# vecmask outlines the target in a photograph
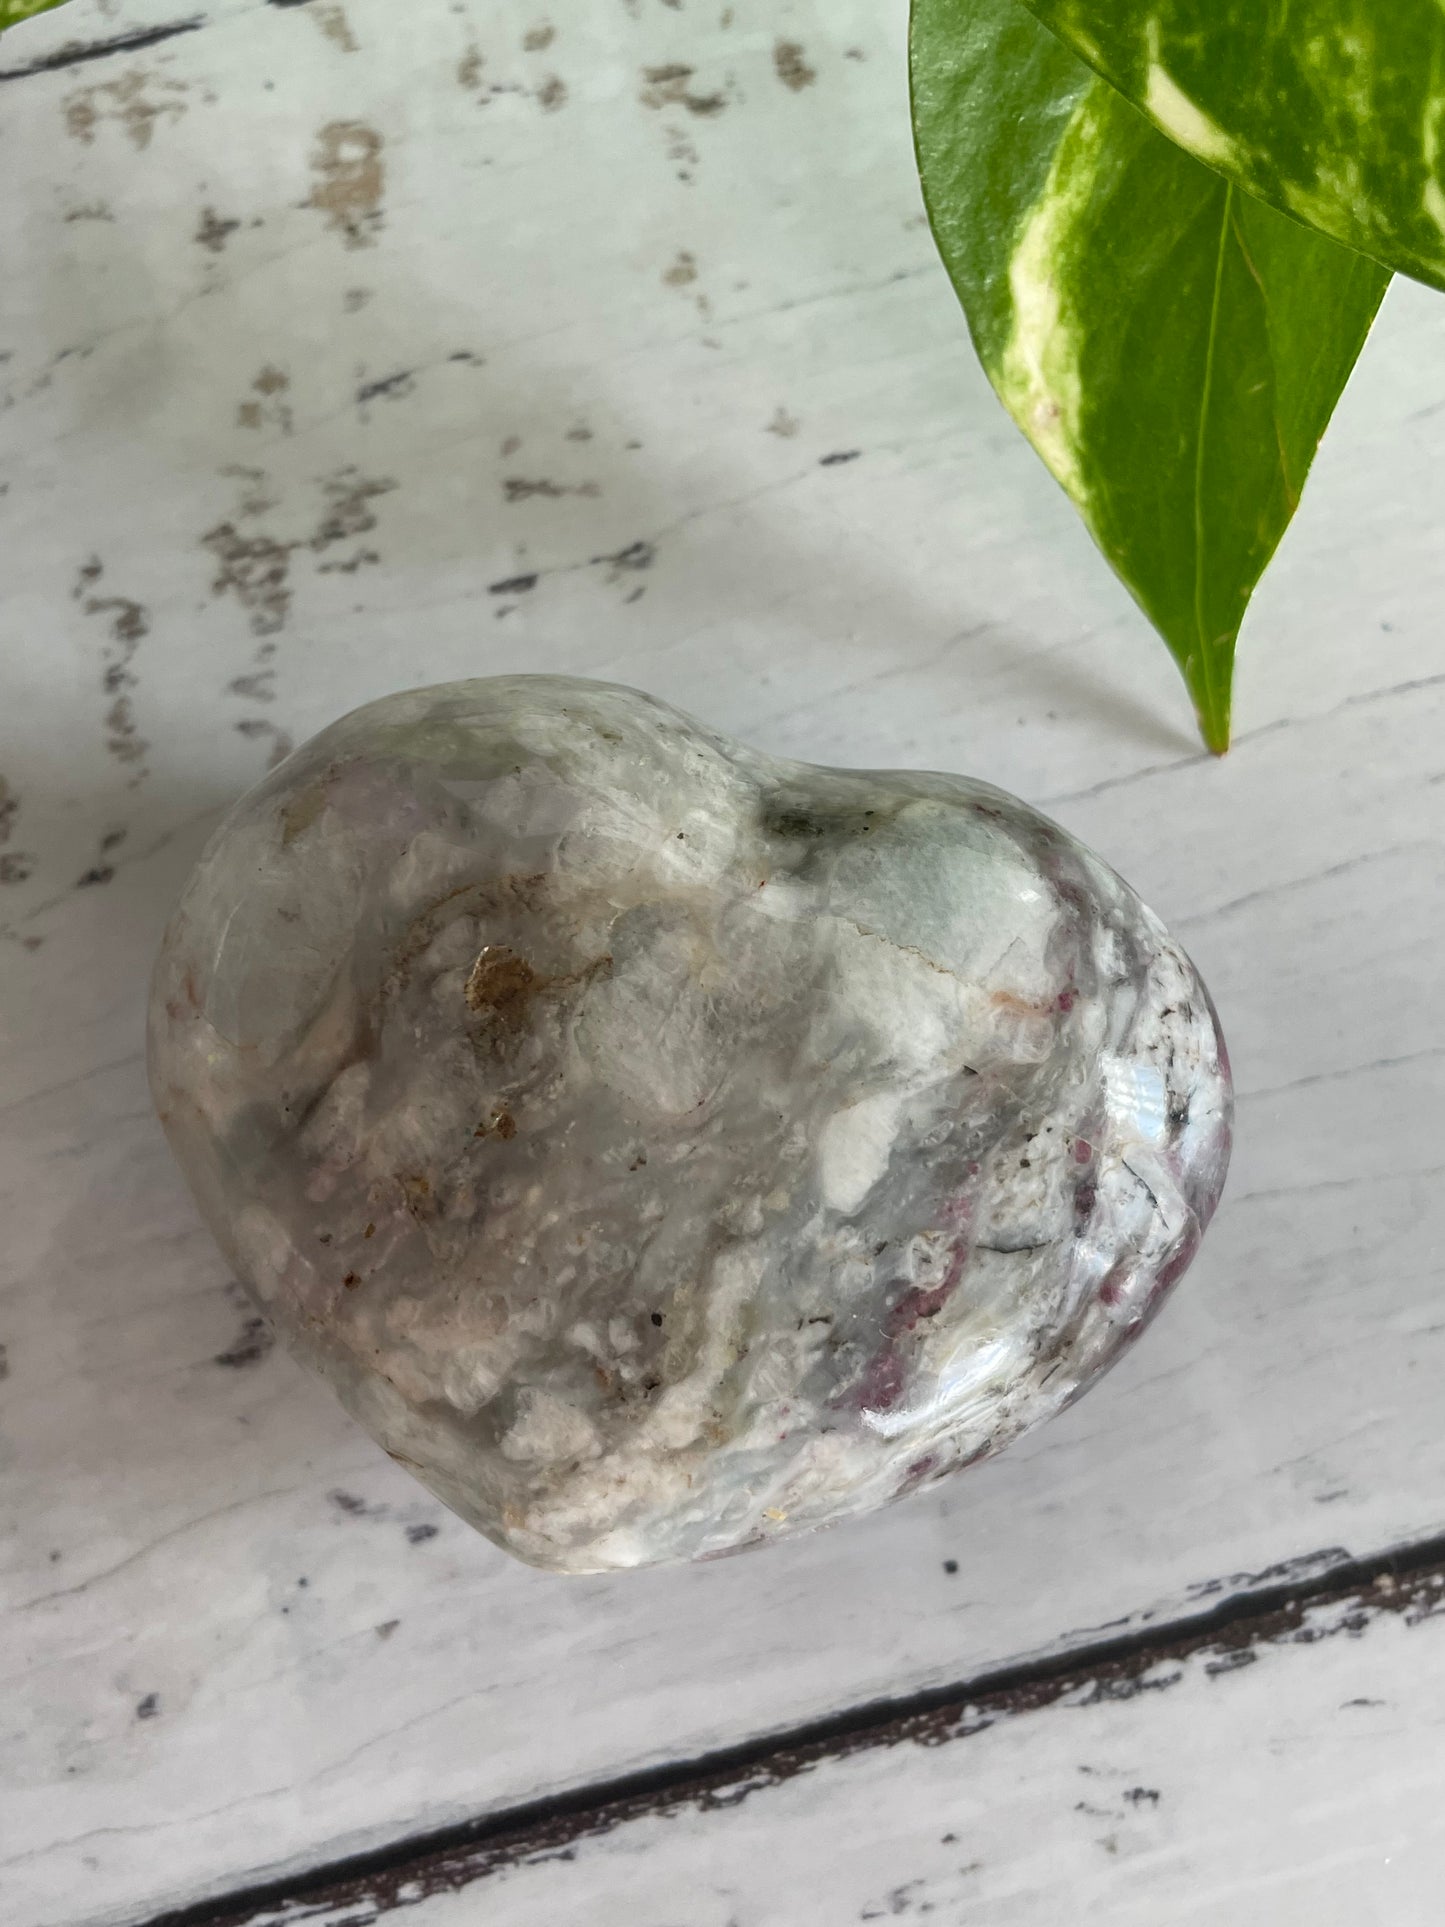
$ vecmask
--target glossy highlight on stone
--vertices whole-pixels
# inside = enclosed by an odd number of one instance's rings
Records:
[[[374,702],[324,730],[235,806],[206,849],[172,921],[154,974],[150,1074],[162,1121],[211,1231],[279,1333],[391,1455],[494,1542],[539,1567],[581,1573],[713,1556],[866,1511],[987,1455],[1072,1401],[1140,1331],[1192,1258],[1225,1181],[1232,1110],[1227,1060],[1207,994],[1188,959],[1124,882],[1066,833],[1002,791],[953,775],[820,769],[751,752],[636,691],[563,677],[507,677],[420,689]]]

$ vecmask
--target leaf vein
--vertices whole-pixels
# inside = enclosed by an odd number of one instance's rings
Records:
[[[1204,609],[1206,574],[1205,501],[1204,489],[1205,460],[1221,312],[1227,242],[1231,227],[1234,188],[1232,182],[1225,186],[1201,394],[1196,449],[1194,491],[1195,567],[1195,617],[1199,656],[1199,676],[1204,720],[1212,747],[1227,747],[1227,718],[1225,743],[1216,745],[1212,739],[1218,724],[1211,658],[1212,640],[1206,636]]]

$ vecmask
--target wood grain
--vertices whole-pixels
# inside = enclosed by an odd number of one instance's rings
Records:
[[[751,1911],[739,1911],[736,1887],[728,1889],[732,1920],[840,1920],[844,1911],[822,1911],[819,1865],[834,1856],[851,1821],[851,1856],[891,1865],[896,1878],[883,1906],[865,1904],[858,1919],[938,1912],[934,1874],[906,1877],[934,1843],[918,1839],[917,1818],[895,1831],[898,1810],[977,1783],[990,1764],[953,1757],[944,1769],[920,1768],[915,1749],[949,1748],[1055,1708],[1110,1712],[1130,1744],[1148,1745],[1176,1770],[1175,1745],[1152,1731],[1149,1696],[1233,1675],[1264,1661],[1272,1669],[1292,1650],[1377,1631],[1368,1661],[1351,1669],[1408,1694],[1413,1666],[1439,1667],[1441,1653],[1433,1640],[1427,1652],[1377,1637],[1399,1619],[1408,1629],[1445,1614],[1445,1543],[1369,1562],[1353,1562],[1306,1581],[1286,1579],[1224,1601],[1183,1630],[1178,1625],[1141,1629],[1060,1658],[845,1713],[811,1727],[409,1843],[396,1850],[160,1917],[148,1927],[291,1927],[306,1920],[341,1926],[403,1913],[422,1927],[474,1919],[480,1904],[491,1920],[553,1917],[538,1911],[557,1902],[548,1870],[583,1863],[580,1878],[602,1918],[667,1920],[673,1908],[697,1904],[691,1869],[716,1860],[714,1836],[730,1830],[733,1810],[758,1802],[748,1832],[770,1843],[786,1832],[790,1848],[780,1881],[775,1865],[754,1863],[753,1881],[743,1883]],[[1251,1698],[1253,1716],[1277,1723],[1289,1699],[1306,1700],[1322,1745],[1337,1746],[1335,1719],[1386,1703],[1359,1697],[1338,1707],[1322,1706],[1319,1673],[1335,1676],[1334,1666],[1279,1681],[1273,1669]],[[687,1844],[669,1859],[678,1867],[680,1891],[669,1893],[665,1875],[640,1902],[631,1885],[640,1842],[608,1838],[628,1828],[655,1834],[658,1820]],[[1001,1872],[1028,1853],[1027,1837],[1013,1837],[1008,1810],[990,1812],[991,1830],[1004,1835],[1000,1867],[978,1860],[942,1879],[962,1874],[961,1902],[982,1903]],[[1165,1795],[1158,1787],[1101,1788],[1106,1805],[1077,1799],[1072,1811],[1095,1820],[1123,1822],[1157,1811]],[[804,1802],[805,1828],[773,1798],[813,1773],[837,1786],[845,1763],[857,1764],[849,1787]],[[1053,1764],[1071,1736],[1056,1725],[1034,1727],[1018,1750],[1029,1765]],[[1184,1889],[1217,1877],[1188,1842],[1166,1878],[1178,1905]],[[1239,1720],[1239,1706],[1219,1709],[1207,1692],[1198,1724],[1206,1731]],[[828,1909],[862,1898],[868,1888],[834,1879]],[[1421,1857],[1418,1896],[1423,1905],[1444,1856]],[[1078,1903],[1055,1874],[1052,1904],[1060,1910]],[[1278,1919],[1264,1909],[1278,1903],[1263,1894],[1250,1918]],[[1118,1778],[1090,1765],[1077,1770],[1090,1781]],[[1316,1868],[1280,1870],[1314,1886]],[[1097,1840],[1105,1854],[1118,1855],[1118,1833]],[[1198,1735],[1188,1766],[1198,1798]],[[1117,1720],[1116,1709],[1138,1704],[1139,1718]],[[738,1862],[737,1843],[721,1841],[722,1853]],[[1380,1801],[1369,1816],[1378,1827],[1386,1818]]]
[[[10,83],[0,118],[0,650],[0,1188],[4,1605],[0,1893],[7,1927],[111,1927],[735,1746],[1210,1610],[1217,1601],[1445,1530],[1439,1290],[1445,1019],[1437,992],[1442,872],[1445,311],[1419,289],[1393,294],[1257,611],[1241,677],[1238,746],[1223,766],[1196,754],[1175,674],[986,390],[920,218],[903,109],[903,17],[858,0],[740,0],[731,17],[647,3],[563,19],[502,1],[215,2],[198,32]],[[633,681],[774,752],[860,765],[960,767],[1021,792],[1088,838],[1185,936],[1223,1008],[1241,1091],[1239,1157],[1225,1206],[1187,1289],[1137,1354],[1051,1432],[942,1490],[824,1538],[703,1570],[562,1585],[512,1566],[445,1516],[270,1344],[200,1231],[150,1115],[140,1055],[144,980],[170,901],[218,813],[286,747],[348,707],[407,683],[529,666]],[[78,1],[5,37],[4,66],[175,23],[159,0]],[[1040,1776],[1073,1772],[1051,1708],[1015,1725]],[[1056,1921],[1017,1848],[1015,1920]]]

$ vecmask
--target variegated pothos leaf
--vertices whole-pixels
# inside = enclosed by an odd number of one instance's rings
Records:
[[[0,32],[24,19],[48,10],[57,5],[62,4],[62,0],[0,0]]]
[[[1398,270],[1445,289],[1445,7],[1440,0],[1025,0],[1037,17],[1147,114],[1171,138],[1253,194]]]
[[[1253,200],[1166,139],[1014,0],[913,0],[912,57],[915,134],[928,213],[988,377],[1180,664],[1209,746],[1228,747],[1234,648],[1248,601],[1295,509],[1318,443],[1365,338],[1389,278],[1386,270]]]

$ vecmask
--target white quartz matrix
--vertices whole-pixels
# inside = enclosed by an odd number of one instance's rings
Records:
[[[953,775],[830,770],[768,759],[629,689],[571,679],[518,676],[421,689],[372,703],[325,730],[240,801],[207,847],[170,926],[155,973],[150,1036],[152,1087],[169,1137],[226,1257],[284,1338],[394,1457],[486,1536],[533,1565],[578,1573],[716,1555],[868,1510],[979,1459],[1070,1402],[1138,1334],[1194,1254],[1225,1179],[1231,1107],[1227,1062],[1207,993],[1184,954],[1124,882],[1067,834],[1004,792]]]

